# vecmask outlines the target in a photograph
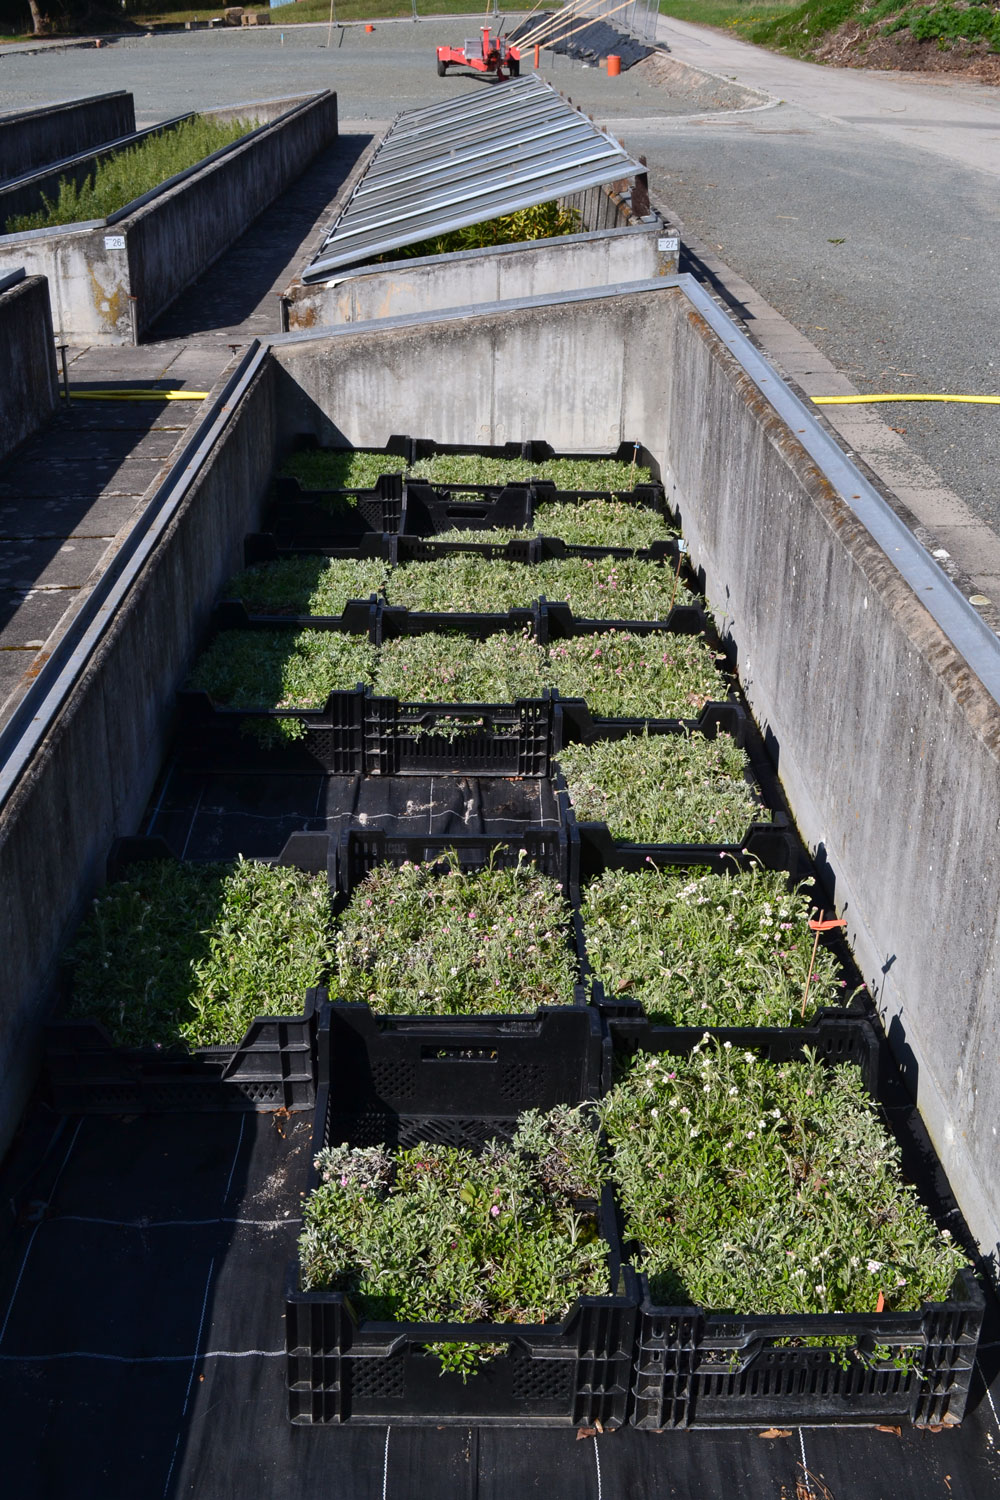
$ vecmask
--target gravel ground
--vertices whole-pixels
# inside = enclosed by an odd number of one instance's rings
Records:
[[[337,89],[341,118],[385,120],[399,111],[451,99],[463,90],[496,87],[479,76],[450,73],[444,80],[436,76],[435,45],[459,42],[475,33],[478,15],[461,19],[379,22],[370,35],[361,26],[333,27],[331,47],[327,48],[327,26],[275,27],[127,39],[95,49],[71,49],[26,55],[8,51],[0,55],[0,99],[6,111],[72,96],[125,87],[133,91],[139,121],[148,124],[187,109],[212,107],[327,87]],[[707,103],[710,95],[669,94],[635,68],[610,81],[600,69],[544,52],[542,74],[582,107],[606,117],[615,112],[643,118],[693,113]]]

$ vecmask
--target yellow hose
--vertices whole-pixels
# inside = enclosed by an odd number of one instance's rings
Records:
[[[891,402],[934,402],[988,404],[1000,405],[1000,395],[906,394],[861,394],[842,396],[820,396],[811,398],[814,404],[829,405],[838,405]]]
[[[84,399],[130,401],[201,401],[207,399],[208,392],[199,391],[177,390],[160,391],[148,389],[139,389],[125,390],[120,389],[76,390],[70,391],[70,399],[75,400]],[[60,393],[65,396],[65,392]]]

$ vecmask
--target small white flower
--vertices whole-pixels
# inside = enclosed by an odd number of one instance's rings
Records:
[[[693,1139],[698,1136],[699,1132],[699,1127],[692,1127],[690,1131],[690,1138]]]
[[[724,1044],[724,1050],[729,1051],[732,1047],[731,1041],[727,1040]]]
[[[729,1097],[738,1097],[738,1089],[735,1085],[729,1088],[728,1093]]]
[[[882,1269],[882,1263],[875,1260],[869,1259],[867,1263],[867,1269],[869,1273],[873,1274]]]

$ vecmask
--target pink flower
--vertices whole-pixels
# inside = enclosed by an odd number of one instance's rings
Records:
[[[500,1214],[500,1210],[499,1206],[493,1205],[490,1210],[491,1217],[495,1217]]]

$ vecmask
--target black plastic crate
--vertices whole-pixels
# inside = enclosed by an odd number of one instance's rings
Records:
[[[302,1016],[256,1017],[238,1044],[185,1050],[166,1048],[125,1049],[116,1046],[101,1023],[83,1020],[53,1020],[45,1027],[44,1062],[50,1102],[55,1109],[69,1113],[127,1113],[264,1111],[306,1111],[315,1106],[316,990],[307,990]]]
[[[357,690],[331,693],[323,710],[243,710],[216,706],[205,692],[179,692],[178,761],[187,770],[219,771],[226,770],[381,775],[465,774],[479,776],[547,776],[550,770],[551,698],[520,699],[508,704],[425,704],[375,696],[370,688],[359,685]],[[276,745],[262,745],[244,730],[254,720],[296,718],[305,728],[305,736]]]
[[[49,1020],[44,1030],[44,1068],[49,1100],[56,1109],[73,1113],[300,1111],[313,1109],[316,1099],[316,1040],[319,1002],[326,993],[311,986],[304,993],[301,1015],[255,1017],[239,1042],[189,1049],[183,1045],[139,1048],[117,1046],[102,1023],[84,1018]],[[134,836],[116,839],[108,855],[106,873],[109,884],[123,878],[132,864],[175,859],[167,843],[159,837]],[[297,864],[293,857],[278,863]]]
[[[345,1293],[298,1290],[298,1266],[290,1268],[285,1302],[289,1417],[296,1424],[366,1423],[407,1425],[620,1426],[626,1421],[634,1349],[636,1308],[632,1272],[620,1272],[619,1242],[612,1195],[605,1189],[600,1206],[600,1230],[610,1245],[608,1296],[579,1298],[562,1322],[541,1325],[378,1322],[358,1319]],[[597,1090],[601,1041],[595,1013],[583,1008],[547,1008],[533,1018],[373,1018],[366,1007],[336,1006],[324,1016],[320,1053],[331,1069],[319,1092],[312,1154],[328,1143],[415,1145],[422,1141],[478,1149],[495,1136],[510,1137],[520,1110],[591,1098]],[[458,1374],[444,1373],[425,1345],[450,1339],[509,1346],[465,1381]]]
[[[329,1085],[323,1145],[347,1140],[352,1145],[386,1144],[407,1147],[421,1140],[441,1139],[445,1143],[481,1147],[491,1135],[508,1133],[513,1119],[526,1108],[544,1109],[598,1096],[604,1061],[605,1042],[600,1017],[579,995],[574,1005],[541,1007],[535,1014],[518,1016],[407,1016],[374,1014],[368,1005],[334,1001],[321,1007],[317,1046],[319,1086]]]
[[[778,1315],[745,1315],[694,1307],[661,1306],[652,1301],[645,1276],[638,1276],[640,1301],[631,1424],[653,1431],[681,1427],[899,1423],[956,1425],[964,1414],[984,1310],[984,1297],[970,1271],[957,1275],[947,1302],[925,1304],[919,1311]],[[790,1030],[731,1029],[712,1033],[780,1062],[797,1056],[809,1045],[827,1062],[858,1066],[869,1093],[886,1104],[885,1114],[903,1148],[903,1170],[918,1183],[935,1216],[956,1232],[957,1210],[951,1197],[940,1192],[943,1176],[913,1103],[901,1103],[905,1093],[883,1037],[869,1017],[826,1011],[812,1027]],[[689,1053],[705,1033],[700,1029],[658,1027],[633,1019],[609,1022],[610,1047],[617,1056],[649,1052]],[[785,1341],[831,1339],[830,1346],[786,1345]],[[853,1351],[844,1350],[844,1339],[854,1340]]]
[[[332,527],[312,530],[313,545],[301,539],[291,512],[286,512],[280,529],[248,534],[244,543],[244,562],[247,567],[289,556],[312,555],[360,559],[375,558],[391,563],[435,560],[451,555],[472,554],[487,558],[528,564],[552,559],[573,558],[593,559],[628,558],[665,563],[676,570],[683,553],[677,539],[655,540],[647,549],[565,543],[563,539],[534,533],[500,542],[487,541],[488,531],[469,529],[467,541],[440,541],[433,535],[373,533],[350,537]]]
[[[563,825],[554,828],[530,827],[515,836],[394,834],[381,830],[347,828],[340,837],[336,857],[336,884],[339,891],[347,895],[374,869],[383,864],[421,863],[438,859],[449,851],[456,852],[463,869],[480,869],[490,864],[498,868],[515,867],[524,856],[531,860],[540,872],[558,881],[567,897],[571,899],[568,879],[572,864],[568,850],[569,837]]]

